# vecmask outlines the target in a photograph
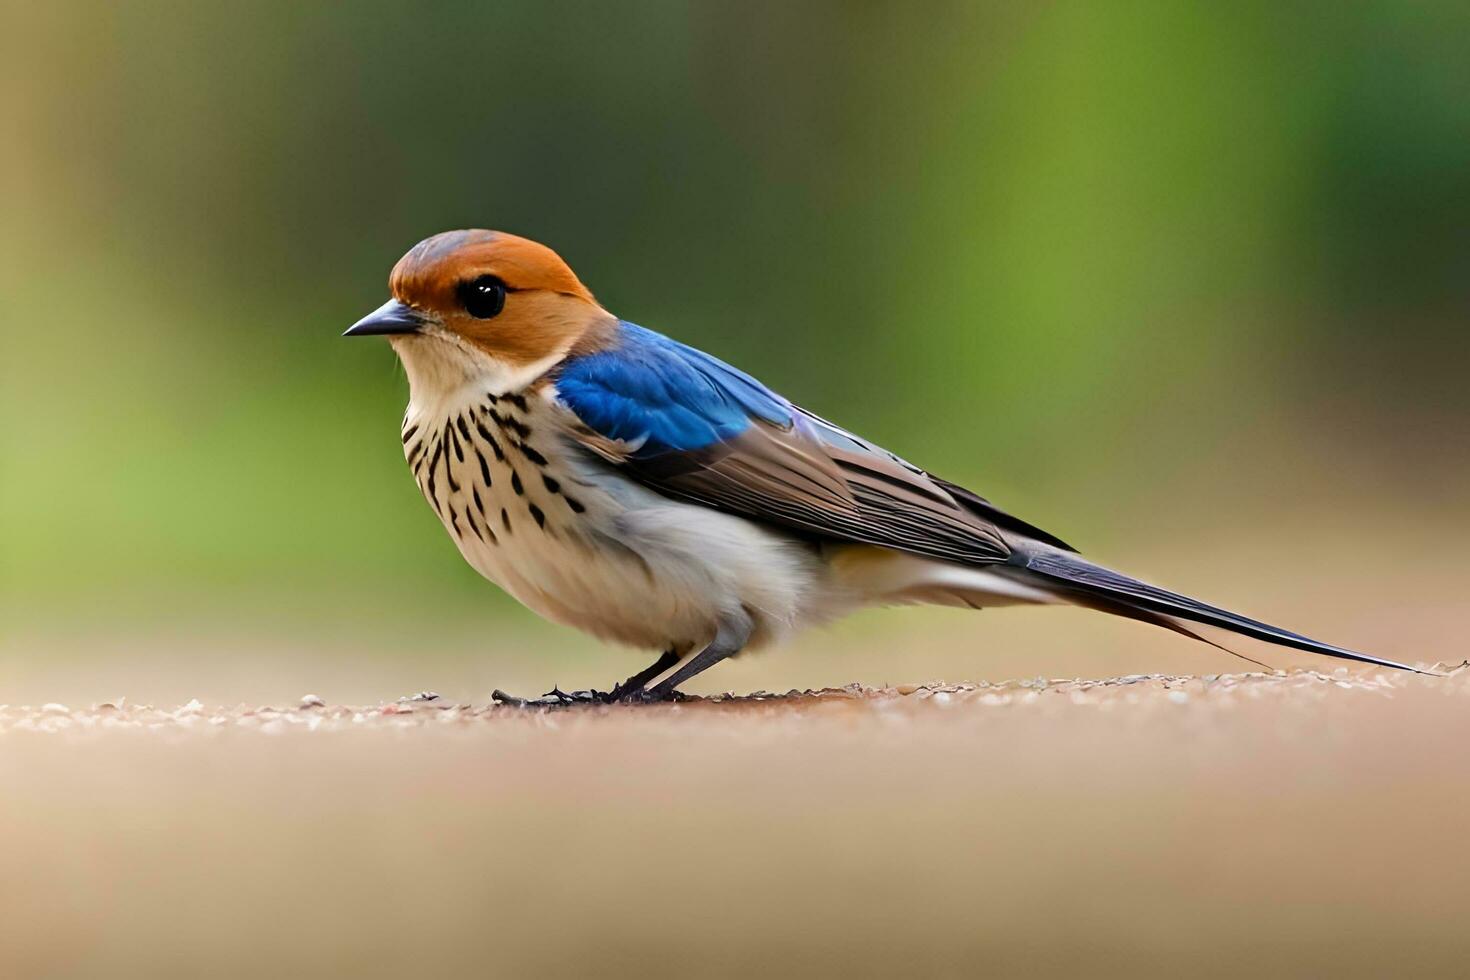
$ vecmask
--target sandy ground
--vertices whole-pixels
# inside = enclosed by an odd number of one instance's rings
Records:
[[[668,706],[528,711],[443,699],[362,706],[44,705],[0,707],[0,909],[4,977],[821,975],[826,976],[1462,976],[1469,951],[1470,668],[1435,678],[1366,670],[1189,676],[1135,675],[1104,680],[842,689],[806,696],[699,701]]]

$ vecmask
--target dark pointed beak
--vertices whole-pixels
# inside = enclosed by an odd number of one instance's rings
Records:
[[[343,336],[350,337],[416,333],[424,324],[424,319],[420,313],[395,299],[391,299],[374,311],[361,319],[344,332]]]

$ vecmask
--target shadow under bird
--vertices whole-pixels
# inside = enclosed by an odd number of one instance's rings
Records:
[[[678,685],[729,656],[865,606],[920,603],[977,608],[1017,604],[1074,604],[1148,622],[1200,639],[1184,623],[1202,624],[1326,656],[1409,670],[1415,668],[1320,642],[1148,584],[1085,560],[1061,539],[801,408],[724,361],[608,313],[553,250],[527,239],[488,230],[460,230],[425,239],[400,259],[389,276],[392,299],[348,329],[345,336],[387,336],[404,366],[411,391],[401,433],[406,459],[421,490],[469,564],[536,613],[608,640],[664,652],[655,663],[604,694],[559,695],[572,700],[656,700],[674,697]]]

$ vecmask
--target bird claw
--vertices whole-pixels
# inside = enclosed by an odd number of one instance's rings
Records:
[[[690,696],[677,691],[657,692],[647,689],[627,690],[621,685],[615,685],[611,691],[581,690],[566,692],[556,687],[537,698],[523,698],[511,695],[499,689],[493,691],[491,697],[495,703],[511,707],[537,709],[582,706],[602,706],[616,704],[643,704],[664,703],[690,700]]]
[[[555,687],[544,695],[542,699],[554,699],[556,703],[563,705],[592,704],[608,704],[613,700],[612,694],[590,690],[578,690],[570,692],[562,692],[559,687]]]
[[[499,704],[521,708],[554,708],[578,706],[590,706],[610,704],[616,700],[613,693],[590,690],[582,690],[566,692],[555,686],[551,691],[534,698],[521,698],[497,689],[492,692],[492,700]]]
[[[522,708],[539,708],[560,706],[561,702],[554,698],[544,696],[539,698],[524,698],[509,694],[499,689],[495,689],[491,696],[495,703],[509,707]]]
[[[650,689],[643,689],[622,693],[615,689],[614,694],[618,703],[631,704],[647,704],[670,703],[695,700],[695,696],[688,695],[676,690],[662,692]]]

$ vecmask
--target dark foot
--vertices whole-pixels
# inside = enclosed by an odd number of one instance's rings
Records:
[[[584,690],[565,692],[556,687],[550,692],[535,698],[521,698],[497,689],[492,692],[492,699],[497,703],[513,707],[542,708],[603,705],[613,703],[616,699],[613,692],[601,692],[593,690]]]
[[[619,703],[632,704],[644,704],[671,703],[698,700],[698,696],[692,696],[676,690],[642,689],[628,692],[617,699]]]
[[[641,704],[664,703],[691,700],[690,696],[677,691],[659,692],[638,688],[630,690],[624,685],[616,685],[612,691],[581,690],[564,693],[558,687],[537,698],[521,698],[497,689],[492,692],[492,698],[496,703],[512,707],[541,709],[546,708],[566,708],[580,706],[598,706],[616,704]]]
[[[628,702],[636,700],[643,694],[648,683],[678,663],[680,656],[676,651],[671,649],[662,653],[655,663],[615,686],[609,696],[612,701]]]
[[[616,703],[643,703],[676,700],[683,696],[656,695],[644,690],[647,683],[680,661],[680,656],[674,649],[664,652],[655,663],[605,692],[590,690],[564,692],[556,688],[538,698],[527,699],[509,695],[498,689],[492,692],[492,700],[509,706],[535,708],[566,707],[577,705],[604,705]]]
[[[660,694],[639,684],[635,685],[626,682],[615,685],[612,691],[605,695],[600,695],[606,698],[605,703],[617,703],[632,704],[665,702],[685,699],[687,697],[678,692],[671,692],[667,694]]]

